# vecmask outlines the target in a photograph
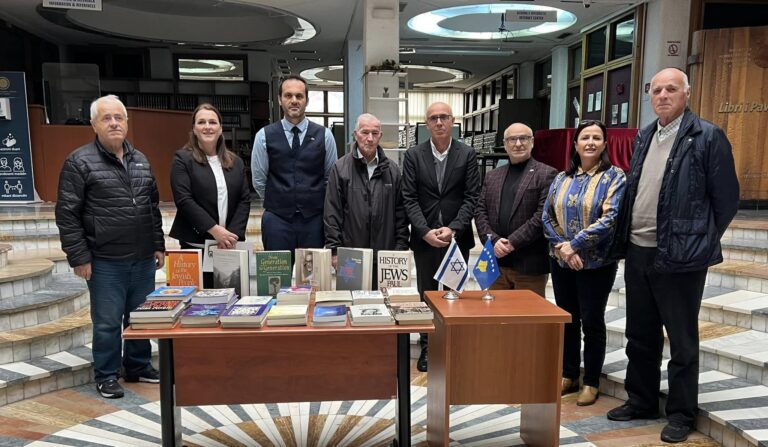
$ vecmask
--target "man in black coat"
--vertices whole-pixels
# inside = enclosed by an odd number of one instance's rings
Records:
[[[480,189],[480,181],[476,157],[474,149],[451,138],[454,119],[451,108],[448,104],[438,102],[429,106],[426,115],[427,127],[431,133],[430,140],[407,150],[403,163],[403,199],[411,227],[410,246],[414,253],[417,273],[417,286],[422,298],[424,291],[437,290],[438,284],[433,278],[451,240],[454,237],[465,260],[474,244],[474,236],[471,224]],[[427,371],[427,337],[422,333],[422,351],[417,366],[419,371]]]
[[[694,427],[698,401],[699,350],[698,317],[708,266],[722,262],[720,238],[737,212],[739,197],[739,187],[730,143],[721,128],[694,115],[686,106],[690,91],[687,75],[675,67],[661,70],[652,78],[650,91],[651,101],[658,120],[640,131],[636,139],[625,193],[621,201],[613,252],[614,257],[625,257],[627,356],[629,360],[625,383],[628,399],[625,404],[608,412],[607,419],[619,421],[657,417],[662,354],[665,328],[670,341],[671,357],[668,368],[669,392],[666,407],[668,423],[661,432],[661,440],[667,442],[683,442]]]
[[[105,398],[121,398],[125,392],[117,381],[122,363],[125,381],[159,383],[159,373],[151,364],[151,348],[149,340],[126,340],[123,349],[122,330],[128,325],[130,312],[140,305],[154,288],[155,270],[163,267],[165,250],[157,186],[147,158],[126,141],[128,115],[125,107],[115,95],[109,95],[95,100],[91,106],[91,123],[96,135],[96,140],[75,150],[65,160],[60,177],[55,213],[63,250],[76,275],[86,280],[89,288],[93,336],[92,348],[97,391]]]
[[[326,192],[324,209],[325,247],[333,249],[335,266],[335,249],[339,247],[371,248],[376,252],[380,250],[407,250],[409,230],[401,193],[402,182],[399,167],[387,157],[379,144],[382,136],[380,120],[371,114],[363,114],[358,117],[356,127],[353,133],[355,143],[350,152],[339,159],[331,171]],[[377,269],[374,265],[373,273],[375,279]]]

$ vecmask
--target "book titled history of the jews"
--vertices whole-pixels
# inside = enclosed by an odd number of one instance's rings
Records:
[[[397,251],[380,250],[377,255],[377,275],[378,287],[406,287],[411,286],[412,276],[412,254],[411,250]]]

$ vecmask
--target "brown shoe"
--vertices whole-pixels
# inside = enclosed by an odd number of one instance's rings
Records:
[[[578,383],[578,379],[575,380],[570,378],[562,378],[561,387],[561,395],[566,395],[578,391],[579,384]]]
[[[591,405],[595,403],[599,395],[599,390],[595,387],[585,385],[582,389],[578,396],[577,401],[577,406],[587,406]]]

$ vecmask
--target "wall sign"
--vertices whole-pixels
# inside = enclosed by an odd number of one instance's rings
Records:
[[[74,9],[94,11],[102,11],[102,0],[43,0],[43,7],[66,9]]]
[[[0,202],[33,203],[35,196],[28,119],[25,77],[23,72],[0,72]]]

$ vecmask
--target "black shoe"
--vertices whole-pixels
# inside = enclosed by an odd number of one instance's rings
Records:
[[[681,424],[676,422],[669,422],[663,429],[661,433],[661,440],[665,442],[672,443],[676,443],[686,441],[692,429],[690,426]]]
[[[101,382],[96,385],[97,390],[102,397],[107,398],[122,398],[124,395],[124,391],[121,385],[114,379],[108,379],[108,380]]]
[[[420,356],[417,362],[417,370],[421,372],[427,372],[428,366],[428,346],[423,346],[422,349]]]
[[[614,421],[628,421],[636,419],[654,419],[658,418],[658,413],[644,412],[637,410],[632,407],[627,403],[626,403],[607,412],[607,419]]]
[[[159,371],[154,368],[150,366],[150,367],[146,369],[137,375],[132,375],[126,374],[124,378],[125,382],[133,383],[137,382],[154,383],[159,383]]]

